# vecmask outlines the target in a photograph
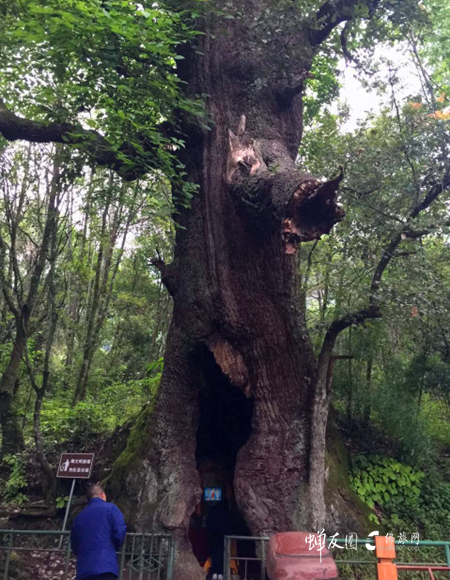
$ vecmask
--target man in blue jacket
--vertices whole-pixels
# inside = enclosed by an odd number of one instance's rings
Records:
[[[77,580],[115,580],[119,574],[119,568],[116,553],[120,548],[126,535],[126,525],[122,514],[118,507],[111,503],[107,503],[105,493],[100,485],[96,484],[90,486],[87,491],[88,505],[74,521],[71,533],[71,547],[77,558]]]

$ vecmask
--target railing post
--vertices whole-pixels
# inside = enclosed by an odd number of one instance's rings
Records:
[[[66,508],[63,524],[62,531],[64,533],[69,513],[73,495],[76,479],[73,479],[72,482],[69,498]],[[63,535],[61,535],[59,543],[59,549],[61,549],[63,539]]]
[[[445,551],[447,566],[450,567],[450,544],[448,543],[446,543],[445,546]],[[450,580],[450,571],[449,573],[449,580]]]
[[[225,536],[224,539],[224,571],[223,569],[224,575],[224,580],[230,580],[230,540],[229,536]]]
[[[266,553],[265,548],[266,548],[264,539],[260,539],[261,545],[261,580],[266,580],[265,567]]]
[[[4,575],[4,580],[8,580],[9,576],[9,567],[10,563],[11,553],[13,542],[13,533],[10,533],[9,536],[7,552]]]
[[[375,539],[376,551],[376,555],[379,559],[377,566],[377,576],[378,580],[397,580],[397,568],[393,561],[396,557],[395,550],[395,544],[391,541],[391,537],[386,536],[376,536]]]
[[[152,531],[150,535],[150,546],[149,550],[150,558],[150,562],[152,562],[153,554],[153,547],[154,543],[155,533]],[[162,534],[161,536],[160,534],[159,539],[160,552],[161,554],[161,549],[163,538]],[[158,568],[159,566],[158,575],[158,580],[160,579],[160,568],[161,564],[159,561]],[[161,560],[161,558],[158,559]]]
[[[175,546],[174,541],[173,534],[170,535],[168,566],[167,571],[167,580],[172,580],[173,574],[174,563],[175,553]]]
[[[71,552],[71,548],[70,535],[68,538],[66,553],[65,564],[64,576],[64,580],[68,580],[69,566]]]
[[[138,580],[142,580],[143,579],[144,567],[144,535],[142,532],[141,537],[141,546],[139,558],[139,573]]]
[[[124,569],[125,565],[125,557],[126,551],[127,537],[125,537],[124,541],[121,547],[120,555],[119,574],[118,580],[122,580],[123,578]]]

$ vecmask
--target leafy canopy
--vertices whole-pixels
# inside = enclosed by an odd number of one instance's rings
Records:
[[[199,103],[188,101],[181,95],[179,79],[176,74],[177,46],[195,38],[189,13],[176,13],[158,3],[146,7],[126,0],[45,0],[14,0],[5,10],[0,25],[0,59],[3,71],[0,81],[0,96],[13,110],[37,121],[54,122],[81,122],[83,126],[101,132],[115,151],[126,141],[136,154],[128,162],[145,168],[157,150],[157,161],[152,160],[152,166],[160,166],[169,178],[172,174],[170,151],[182,142],[165,137],[157,127],[162,121],[172,119],[175,109],[195,113],[200,111]]]

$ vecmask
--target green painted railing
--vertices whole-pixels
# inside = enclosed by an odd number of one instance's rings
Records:
[[[32,580],[41,577],[38,572],[49,571],[49,577],[62,580],[75,580],[75,557],[71,551],[70,540],[70,532],[25,530],[0,530],[0,580]],[[173,575],[174,553],[174,546],[172,536],[168,534],[138,533],[128,533],[119,553],[118,558],[120,572],[119,580],[171,580]]]

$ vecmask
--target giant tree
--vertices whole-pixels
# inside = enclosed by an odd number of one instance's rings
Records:
[[[177,546],[176,579],[191,580],[203,577],[186,538],[189,520],[201,493],[196,461],[204,453],[220,457],[230,472],[237,504],[248,527],[255,535],[324,525],[325,432],[334,341],[341,330],[369,316],[380,316],[375,290],[390,259],[383,261],[374,278],[370,303],[362,310],[337,321],[328,332],[318,361],[314,356],[301,312],[294,300],[294,262],[298,244],[325,235],[344,214],[335,201],[342,174],[323,182],[296,168],[295,160],[302,135],[303,91],[315,57],[339,25],[369,21],[359,32],[386,30],[414,16],[415,3],[390,0],[355,1],[221,0],[213,3],[173,1],[159,7],[93,0],[68,4],[65,9],[55,2],[23,2],[8,14],[4,53],[10,58],[9,81],[24,97],[17,99],[8,92],[0,111],[0,131],[7,140],[53,141],[70,143],[96,162],[113,168],[130,180],[150,170],[165,171],[172,182],[177,226],[176,246],[173,263],[154,260],[174,301],[173,317],[167,340],[164,371],[155,406],[143,411],[112,474],[111,489],[127,505],[136,525],[174,531]],[[234,406],[235,428],[222,422],[222,432],[217,434],[204,415],[212,415],[214,398]],[[39,64],[32,100],[27,86],[29,72],[19,82],[11,77],[25,59]],[[200,95],[205,103],[205,114],[196,117],[194,104]],[[186,183],[195,185],[195,191],[186,205]],[[185,21],[201,34],[189,33]],[[95,111],[86,124],[85,111]],[[181,181],[177,163],[185,167]],[[17,38],[26,44],[18,50]]]

